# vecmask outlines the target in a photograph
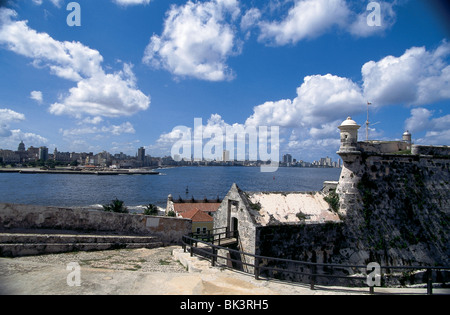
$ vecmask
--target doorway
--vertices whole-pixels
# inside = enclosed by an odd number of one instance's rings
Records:
[[[236,217],[232,217],[231,228],[232,233],[233,231],[233,236],[236,237],[237,237],[238,227],[238,219]]]

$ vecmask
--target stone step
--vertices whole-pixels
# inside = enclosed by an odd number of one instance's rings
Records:
[[[28,244],[39,243],[49,244],[52,243],[145,243],[152,242],[159,239],[153,236],[139,236],[117,235],[108,235],[86,234],[49,234],[27,233],[0,233],[0,244],[30,243]]]
[[[15,257],[35,255],[50,254],[78,251],[86,251],[107,250],[127,248],[154,248],[164,246],[163,242],[159,238],[152,236],[115,235],[99,234],[85,234],[79,233],[75,234],[69,231],[32,231],[28,232],[0,233],[0,257]]]
[[[150,243],[53,243],[45,244],[41,243],[3,244],[0,243],[0,257],[17,257],[61,253],[79,251],[100,251],[105,250],[126,249],[149,248],[155,248],[163,246],[162,242],[155,241]]]

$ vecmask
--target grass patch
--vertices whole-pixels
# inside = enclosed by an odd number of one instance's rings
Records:
[[[167,260],[160,259],[159,262],[160,265],[169,265],[170,263],[170,261],[165,261]]]
[[[335,190],[334,190],[330,192],[329,195],[324,197],[324,199],[329,205],[332,210],[337,213],[339,210],[339,197]]]

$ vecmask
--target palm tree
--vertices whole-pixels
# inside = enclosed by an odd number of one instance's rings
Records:
[[[128,211],[127,207],[124,206],[124,202],[115,198],[117,199],[113,200],[112,201],[110,204],[104,205],[103,206],[104,211],[110,212],[121,213],[128,213]]]
[[[144,215],[156,215],[158,214],[158,210],[156,206],[152,204],[147,205],[144,211]]]

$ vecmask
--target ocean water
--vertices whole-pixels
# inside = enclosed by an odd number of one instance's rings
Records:
[[[302,168],[284,167],[273,173],[261,173],[259,167],[180,167],[159,170],[162,175],[119,175],[114,176],[35,174],[0,173],[0,203],[15,203],[67,207],[75,206],[84,207],[105,204],[116,198],[124,201],[126,206],[134,207],[151,203],[165,208],[168,194],[172,194],[174,199],[181,198],[211,199],[223,198],[234,182],[245,191],[316,191],[321,189],[325,180],[339,180],[340,169],[326,168]]]

